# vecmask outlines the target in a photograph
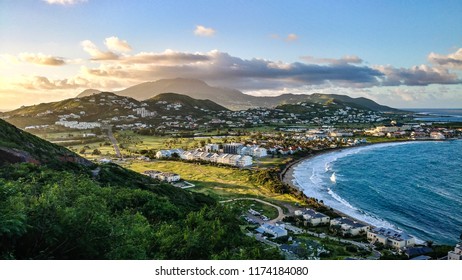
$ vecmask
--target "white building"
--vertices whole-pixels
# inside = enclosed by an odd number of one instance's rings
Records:
[[[159,175],[159,179],[163,181],[169,182],[176,182],[180,180],[181,179],[179,174],[173,173],[162,173]]]
[[[213,152],[218,152],[219,150],[219,145],[217,144],[208,144],[206,145],[205,146],[205,151],[210,153]]]
[[[377,228],[368,230],[367,235],[367,239],[372,242],[378,242],[384,245],[389,246],[395,249],[402,249],[406,247],[411,247],[415,245],[415,238],[412,236],[404,232],[400,232],[392,229],[382,228]]]
[[[297,210],[293,213],[297,216],[303,216],[304,219],[309,223],[314,226],[316,226],[322,224],[329,224],[330,221],[330,217],[321,213],[317,212],[312,209],[305,209],[301,210]]]
[[[144,174],[151,177],[152,178],[171,183],[172,182],[176,182],[180,180],[181,179],[180,175],[176,174],[177,173],[163,172],[152,170],[148,170],[144,172]]]
[[[267,233],[272,235],[277,238],[277,237],[286,236],[288,233],[286,229],[285,229],[283,225],[272,225],[267,223],[263,223],[258,229],[257,227],[257,232],[263,233]]]
[[[163,158],[167,158],[171,156],[171,154],[170,150],[159,150],[156,154],[156,158],[160,159]]]
[[[444,140],[445,138],[445,136],[440,132],[431,132],[430,134],[430,138],[434,139],[435,140]]]
[[[448,260],[462,260],[462,243],[460,243],[456,245],[453,251],[448,252]]]
[[[252,164],[252,158],[249,156],[238,156],[238,158],[236,162],[236,166],[243,167],[251,166]]]
[[[371,227],[367,225],[347,218],[337,218],[331,220],[330,223],[331,226],[339,226],[343,235],[347,235],[348,234],[352,236],[356,236],[358,235],[365,234],[370,228]]]

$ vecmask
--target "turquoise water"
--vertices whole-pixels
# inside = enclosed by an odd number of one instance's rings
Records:
[[[398,228],[412,234],[421,241],[432,240],[438,243],[455,244],[462,232],[462,140],[436,142],[413,142],[371,145],[328,153],[303,162],[294,168],[294,183],[302,187],[307,195],[318,198],[328,205],[356,218],[377,226]]]

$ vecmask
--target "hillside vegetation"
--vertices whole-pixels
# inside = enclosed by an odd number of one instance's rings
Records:
[[[30,146],[49,149],[39,152],[43,157],[56,159],[53,164],[39,162],[31,163],[23,162],[12,164],[5,162],[0,168],[0,259],[267,259],[282,258],[276,250],[268,250],[255,240],[241,233],[236,213],[207,196],[182,190],[113,164],[107,164],[99,166],[86,166],[76,162],[63,162],[61,158],[54,157],[65,150],[21,131],[1,121],[0,148],[7,149],[26,150]],[[66,164],[54,164],[61,161]],[[77,156],[68,151],[70,155]]]

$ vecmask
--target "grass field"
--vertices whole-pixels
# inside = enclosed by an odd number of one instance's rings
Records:
[[[270,202],[299,203],[301,202],[289,195],[276,194],[265,188],[252,183],[249,179],[250,170],[241,170],[233,168],[220,167],[207,165],[200,165],[192,163],[179,162],[175,161],[158,160],[150,162],[135,161],[126,165],[126,167],[137,172],[142,172],[148,170],[156,170],[166,172],[173,172],[179,174],[181,178],[196,185],[196,187],[187,190],[206,194],[221,200],[225,200],[240,197],[253,197],[262,199]]]

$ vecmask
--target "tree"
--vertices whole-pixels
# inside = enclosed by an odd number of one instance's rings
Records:
[[[101,151],[97,149],[94,149],[92,153],[92,155],[101,155]]]

